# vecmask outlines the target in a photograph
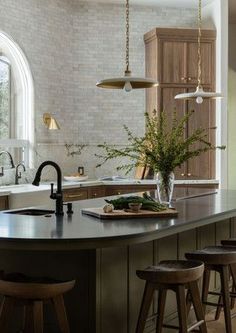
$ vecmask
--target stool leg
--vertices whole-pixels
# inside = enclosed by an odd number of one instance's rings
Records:
[[[220,270],[221,283],[222,297],[224,307],[225,325],[226,333],[232,333],[232,328],[230,310],[230,302],[229,287],[228,283],[229,277],[229,271],[228,266],[222,266]]]
[[[222,307],[220,304],[222,303],[222,296],[219,296],[217,309],[216,310],[215,316],[215,320],[218,320],[219,319]]]
[[[232,265],[230,265],[230,270],[232,278],[232,283],[233,281],[232,288],[232,292],[235,293],[236,291],[236,265],[234,264]],[[231,298],[231,309],[233,309],[235,304],[235,298]]]
[[[178,285],[176,288],[176,293],[177,303],[179,322],[179,328],[180,328],[179,332],[182,333],[186,333],[188,332],[187,323],[187,313],[185,297],[185,287],[182,285]]]
[[[146,283],[145,288],[143,296],[140,310],[139,314],[138,321],[136,329],[136,333],[142,333],[144,332],[145,324],[148,314],[149,309],[152,301],[155,288],[154,287],[151,283],[147,282]]]
[[[41,301],[34,301],[33,304],[33,315],[34,329],[34,333],[43,333],[43,302]]]
[[[199,327],[200,332],[203,333],[207,333],[207,329],[205,319],[204,312],[203,312],[201,300],[198,285],[196,281],[193,282],[189,284],[189,285],[191,296],[192,301],[194,308],[197,320],[197,321],[201,321],[204,320],[204,321]]]
[[[205,268],[203,276],[203,282],[202,291],[202,295],[203,311],[205,315],[206,305],[203,303],[206,302],[207,302],[209,288],[210,278],[210,270],[206,268]]]
[[[156,333],[161,333],[162,331],[163,321],[164,317],[164,313],[166,298],[167,290],[165,289],[161,289],[159,290],[158,299],[158,307],[157,318],[156,329]]]
[[[62,295],[58,295],[60,296],[55,297],[52,299],[55,309],[56,312],[59,325],[59,326],[61,333],[70,333],[69,325],[68,323],[65,306],[64,304],[64,300]]]
[[[10,317],[10,314],[14,304],[14,301],[9,297],[4,297],[1,308],[0,315],[0,332],[2,332],[6,333],[7,331],[9,321]]]

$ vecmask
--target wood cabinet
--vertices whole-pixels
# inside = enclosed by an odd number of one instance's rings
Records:
[[[193,29],[174,29],[156,28],[144,35],[146,55],[146,75],[159,81],[160,85],[157,88],[147,89],[146,94],[146,109],[150,114],[155,109],[167,113],[167,118],[171,120],[173,112],[177,111],[177,116],[182,117],[191,110],[195,111],[186,126],[184,135],[187,137],[196,129],[200,127],[207,129],[207,140],[215,144],[215,102],[206,100],[200,105],[193,101],[175,100],[174,97],[178,94],[196,90],[198,65],[197,58],[197,30]],[[175,175],[176,179],[215,179],[215,152],[205,152],[200,156],[184,163],[182,167],[175,170]],[[202,30],[202,37],[201,47],[202,57],[202,83],[206,91],[215,90],[215,41],[216,35],[214,30]]]
[[[70,188],[72,189],[67,189],[63,190],[63,200],[66,202],[81,200],[87,199],[88,197],[88,192],[87,188]]]
[[[9,205],[8,196],[0,196],[0,210],[5,210],[9,209]]]
[[[101,185],[99,186],[94,186],[88,187],[88,198],[95,198],[104,197],[106,195],[105,192],[105,186]]]

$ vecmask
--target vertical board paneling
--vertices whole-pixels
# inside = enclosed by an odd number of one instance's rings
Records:
[[[185,253],[191,251],[196,250],[197,244],[197,242],[196,229],[192,229],[194,230],[187,231],[179,234],[178,237],[178,258],[181,259],[185,259]]]
[[[101,308],[101,333],[110,333],[112,330],[112,333],[127,333],[127,291],[128,287],[127,280],[127,248],[125,247],[123,248],[112,248],[102,249],[101,258],[101,280],[100,287],[101,289],[100,294],[101,300],[100,304]]]
[[[158,240],[158,247],[157,245],[158,252],[158,256],[157,254],[158,261],[167,260],[173,259],[173,260],[177,259],[178,253],[178,248],[177,244],[178,244],[177,240],[178,236],[177,235],[173,235],[173,236],[168,237]],[[165,314],[165,316],[168,316],[175,312],[176,312],[176,298],[174,293],[170,291],[168,291],[167,296]]]
[[[140,279],[136,276],[136,269],[144,269],[149,266],[153,264],[153,242],[146,243],[135,245],[129,247],[129,332],[131,333],[135,332],[135,328],[141,303],[141,301],[145,284],[145,281]]]

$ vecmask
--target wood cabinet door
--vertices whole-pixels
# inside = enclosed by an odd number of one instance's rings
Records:
[[[162,41],[162,74],[160,80],[163,83],[172,84],[183,83],[187,83],[186,62],[186,43],[179,41]]]
[[[212,75],[214,68],[213,64],[212,51],[213,53],[212,46],[213,48],[212,43],[206,42],[202,42],[201,45],[201,64],[202,80],[202,84],[210,85],[213,81]],[[195,84],[197,83],[198,71],[198,44],[194,42],[188,42],[187,45],[187,59],[186,63],[187,69],[186,68],[187,76],[187,83],[190,84]]]
[[[194,113],[189,120],[188,125],[188,135],[192,135],[193,131],[200,127],[205,128],[207,133],[206,140],[210,142],[215,143],[215,113],[213,105],[214,101],[210,100],[204,100],[202,104],[198,104],[194,101],[188,101],[188,110],[194,110]],[[203,153],[199,156],[192,159],[188,161],[188,169],[187,173],[189,179],[208,179],[215,178],[215,151],[210,151]],[[194,149],[200,147],[200,144],[195,144],[192,146]]]
[[[173,114],[175,111],[177,115],[177,119],[178,119],[182,118],[185,114],[186,110],[186,102],[183,100],[177,100],[173,98],[178,94],[186,92],[186,89],[182,88],[162,88],[161,91],[161,101],[160,110],[162,110],[167,114],[167,118],[170,125],[171,126]],[[177,167],[174,171],[175,175],[175,179],[186,179],[187,177],[187,167],[185,162],[181,167]],[[184,134],[186,137],[186,130]]]

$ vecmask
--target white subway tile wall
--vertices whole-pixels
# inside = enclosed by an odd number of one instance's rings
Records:
[[[125,18],[124,5],[87,3],[76,0],[1,0],[0,17],[0,29],[12,36],[24,51],[31,67],[35,85],[36,141],[36,166],[44,160],[48,159],[56,161],[61,165],[64,174],[77,171],[77,165],[85,166],[85,172],[92,178],[104,175],[117,174],[114,167],[122,161],[111,162],[98,169],[94,168],[99,161],[94,155],[97,150],[96,145],[105,141],[114,144],[127,145],[127,138],[122,127],[125,123],[135,134],[142,135],[144,131],[145,90],[138,90],[127,93],[122,91],[99,89],[95,85],[98,80],[122,75],[125,67]],[[130,19],[130,66],[135,76],[143,76],[145,71],[145,63],[143,34],[155,27],[196,27],[196,10],[139,6],[131,6]],[[44,112],[53,113],[61,127],[61,131],[48,131],[41,120]],[[87,144],[80,155],[68,156],[64,144]]]

